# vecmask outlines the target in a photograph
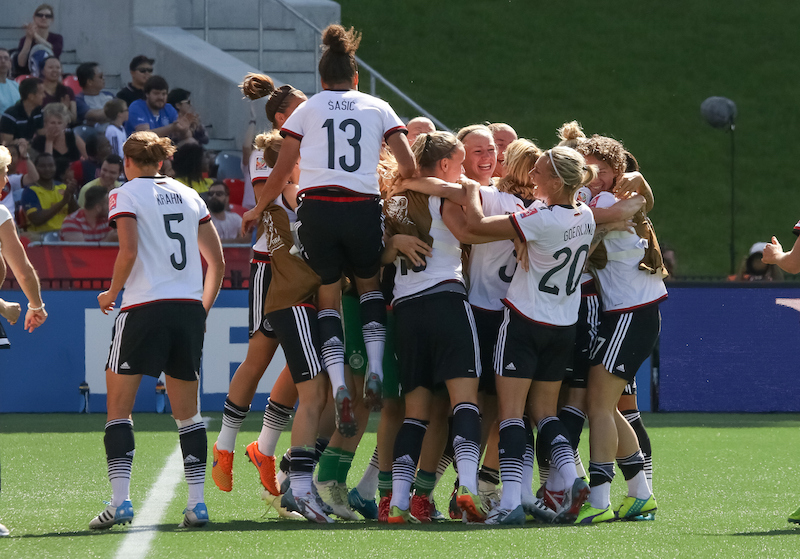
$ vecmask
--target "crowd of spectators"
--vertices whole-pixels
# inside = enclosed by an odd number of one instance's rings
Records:
[[[0,200],[15,216],[21,237],[49,242],[113,242],[117,239],[108,224],[108,193],[124,181],[123,144],[133,131],[150,130],[173,141],[178,148],[172,161],[165,162],[162,172],[197,190],[207,201],[215,225],[226,242],[248,242],[240,233],[242,206],[230,203],[230,189],[224,182],[215,180],[215,165],[204,147],[209,141],[207,131],[191,102],[191,91],[178,87],[171,89],[165,77],[156,74],[156,60],[145,55],[137,55],[129,62],[130,81],[116,93],[107,89],[104,70],[96,61],[78,64],[74,76],[64,74],[60,59],[65,38],[49,30],[56,16],[53,6],[43,4],[37,7],[15,50],[0,49],[0,143],[8,147],[12,157],[8,182],[0,191]]]

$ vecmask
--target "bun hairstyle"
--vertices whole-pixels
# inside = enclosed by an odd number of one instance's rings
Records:
[[[560,141],[558,145],[569,147],[574,149],[587,137],[578,121],[573,120],[564,124],[556,131]]]
[[[583,141],[577,149],[583,156],[592,156],[608,164],[612,169],[616,178],[625,173],[629,165],[628,153],[620,142],[612,138],[598,135],[594,135],[590,138]]]
[[[169,138],[161,137],[150,131],[139,131],[132,134],[126,141],[123,146],[123,152],[125,157],[130,159],[137,165],[141,167],[157,166],[161,162],[170,157],[175,153],[176,149],[172,142]]]
[[[305,99],[305,95],[299,90],[288,84],[282,86],[276,89],[274,82],[269,76],[262,74],[248,73],[239,87],[242,91],[245,97],[251,100],[257,100],[269,95],[265,108],[266,116],[275,129],[281,128],[274,118],[276,114],[285,112],[289,104],[290,97],[299,97]]]
[[[425,169],[429,170],[435,167],[438,162],[442,159],[450,157],[461,143],[452,133],[443,131],[437,131],[430,133],[423,133],[418,136],[411,148],[417,164],[420,169]]]
[[[574,196],[577,190],[581,187],[591,182],[597,178],[598,169],[596,165],[587,165],[583,155],[574,149],[564,146],[557,146],[544,153],[543,157],[547,156],[553,172],[553,176],[562,180],[563,188],[569,193],[570,201],[574,206],[575,202]]]
[[[325,28],[322,33],[323,52],[318,67],[321,80],[329,85],[352,82],[359,70],[355,58],[355,54],[360,44],[361,38],[361,33],[356,31],[351,27],[347,30],[339,24],[332,24]]]
[[[541,149],[532,142],[526,139],[519,139],[510,143],[505,150],[505,164],[507,171],[507,175],[498,181],[497,188],[502,192],[506,192],[526,198],[532,198],[533,185],[529,173],[542,153]]]
[[[257,150],[262,150],[264,154],[264,162],[270,167],[274,168],[277,161],[279,151],[282,145],[283,138],[277,129],[273,129],[271,132],[259,134],[255,139],[254,145]]]

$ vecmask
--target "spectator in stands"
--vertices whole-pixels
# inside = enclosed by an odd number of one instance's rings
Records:
[[[167,103],[168,85],[163,77],[155,75],[148,79],[144,87],[145,99],[134,101],[129,107],[129,116],[126,126],[126,133],[129,135],[136,131],[150,130],[162,137],[168,137],[185,133],[188,123],[179,120],[177,110]]]
[[[192,107],[190,98],[191,92],[180,88],[175,88],[169,92],[167,99],[167,103],[173,106],[178,112],[178,118],[184,119],[188,124],[188,128],[180,131],[180,135],[170,135],[171,139],[179,146],[183,143],[190,141],[195,141],[200,144],[204,145],[208,143],[209,139],[204,126],[203,126],[199,115]]]
[[[120,157],[124,157],[122,148],[124,143],[128,136],[125,131],[124,124],[128,119],[129,115],[128,106],[124,100],[120,98],[116,98],[107,102],[104,108],[105,115],[109,122],[105,132],[105,136],[111,144],[112,151]]]
[[[211,215],[212,222],[216,229],[223,244],[240,243],[245,243],[250,239],[250,235],[244,237],[241,233],[242,218],[237,213],[230,211],[229,194],[228,186],[223,181],[216,181],[209,187],[208,194],[207,205]]]
[[[0,115],[20,100],[19,87],[17,83],[9,77],[11,65],[11,59],[9,51],[7,49],[0,47]]]
[[[729,276],[729,280],[738,281],[783,281],[784,277],[781,268],[773,263],[768,263],[763,260],[763,256],[765,248],[770,243],[762,242],[757,242],[751,246],[748,257],[742,263],[739,270],[735,276]]]
[[[76,180],[79,186],[82,186],[98,177],[101,166],[106,157],[112,153],[111,145],[107,138],[101,134],[95,134],[88,137],[86,141],[86,148],[87,158],[74,163],[72,165]]]
[[[107,122],[103,109],[106,102],[114,98],[114,93],[104,89],[105,85],[103,69],[96,62],[88,62],[78,66],[76,73],[82,92],[76,96],[78,122],[90,125]]]
[[[75,193],[77,189],[75,184],[68,185],[54,180],[56,175],[56,163],[52,155],[47,153],[41,153],[36,158],[35,163],[39,178],[37,183],[24,190],[21,201],[27,218],[30,223],[28,231],[34,233],[41,233],[60,230],[64,218],[78,209]]]
[[[82,208],[86,207],[85,198],[89,189],[98,186],[102,186],[107,193],[121,184],[118,179],[123,169],[123,159],[115,154],[110,154],[104,160],[99,172],[99,177],[85,184],[81,189],[78,198],[78,205]]]
[[[45,92],[43,107],[53,103],[60,102],[70,111],[70,123],[77,123],[77,108],[74,91],[62,83],[62,66],[59,60],[53,56],[45,60],[41,78],[42,78]]]
[[[81,137],[75,134],[72,130],[67,128],[70,117],[69,110],[61,103],[53,103],[45,106],[43,112],[44,130],[35,137],[31,145],[34,150],[39,153],[50,153],[57,159],[65,159],[71,163],[87,157],[85,144]]]
[[[116,233],[110,226],[108,222],[108,192],[103,186],[93,186],[85,190],[85,206],[65,218],[61,228],[60,237],[62,241],[75,242],[113,242],[117,240]]]
[[[12,140],[23,138],[29,141],[33,139],[34,135],[43,128],[43,121],[41,110],[44,97],[44,87],[40,78],[26,78],[19,85],[20,100],[5,111],[0,118],[0,143],[7,146]]]
[[[209,178],[204,178],[204,165],[205,161],[204,156],[204,148],[198,144],[194,143],[187,143],[178,148],[173,157],[173,167],[175,175],[175,179],[201,193],[207,192],[214,180]]]
[[[23,188],[35,183],[40,178],[34,165],[27,164],[25,173],[18,172],[17,168],[20,161],[28,162],[28,142],[24,139],[20,139],[7,146],[11,160],[8,166],[6,173],[8,181],[5,186],[0,191],[0,199],[12,215],[14,215],[16,203],[20,201],[23,192]]]
[[[154,66],[154,60],[144,55],[138,55],[132,59],[129,65],[129,69],[131,76],[131,81],[115,95],[126,102],[128,107],[135,101],[145,99],[144,87],[149,77],[153,76]]]
[[[63,37],[55,33],[51,33],[49,29],[54,20],[54,11],[51,5],[41,4],[34,12],[33,20],[25,26],[25,35],[20,41],[14,59],[14,74],[18,76],[26,74],[37,75],[37,64],[41,64],[46,56],[60,58],[63,48]],[[30,63],[33,58],[34,64]]]
[[[408,121],[407,125],[409,145],[411,145],[419,134],[426,133],[432,133],[436,131],[434,123],[428,118],[422,116],[418,116]]]

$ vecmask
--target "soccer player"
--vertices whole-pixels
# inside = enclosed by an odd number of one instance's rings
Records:
[[[591,366],[587,386],[587,403],[590,428],[590,460],[589,469],[591,493],[588,501],[581,510],[575,523],[590,524],[617,519],[632,519],[655,512],[657,506],[644,469],[645,461],[637,434],[616,407],[625,388],[635,377],[636,372],[652,351],[660,331],[659,302],[667,297],[660,266],[646,268],[648,250],[657,252],[657,241],[648,220],[638,216],[636,232],[619,231],[607,236],[604,242],[608,261],[603,267],[595,266],[602,306],[599,328],[589,356]],[[617,202],[615,195],[608,191],[615,179],[623,176],[627,163],[626,152],[620,143],[610,138],[594,136],[577,146],[591,164],[597,165],[599,180],[607,183],[605,188],[591,200],[591,206],[598,209],[609,208]],[[616,510],[611,509],[610,488],[614,475],[614,457],[628,483],[628,494]]]
[[[521,524],[525,522],[525,513],[521,504],[523,460],[527,440],[523,418],[527,406],[529,418],[536,422],[539,435],[550,443],[555,490],[563,493],[555,521],[572,522],[589,493],[589,486],[577,476],[573,455],[565,429],[556,416],[558,397],[562,381],[571,362],[580,295],[577,290],[582,268],[588,256],[595,229],[594,219],[588,207],[575,201],[575,191],[595,178],[596,168],[587,166],[582,156],[570,148],[556,147],[539,157],[530,173],[542,203],[535,203],[526,210],[507,216],[483,217],[477,189],[469,188],[470,198],[466,208],[470,232],[500,239],[520,238],[526,245],[529,270],[514,275],[505,300],[504,318],[497,340],[494,363],[500,424],[500,463],[503,491],[500,504],[486,520],[491,524]]]
[[[784,252],[781,244],[775,236],[771,237],[771,242],[764,247],[762,261],[766,264],[774,264],[778,266],[783,270],[791,274],[795,274],[800,273],[800,220],[794,227],[793,231],[798,237],[790,251]],[[800,524],[800,507],[787,518],[790,523]]]
[[[118,230],[120,246],[110,288],[98,295],[98,303],[104,315],[113,310],[118,293],[125,287],[120,311],[115,321],[106,372],[107,394],[107,419],[104,442],[112,491],[111,504],[89,523],[91,529],[106,529],[116,524],[132,522],[134,513],[129,494],[131,470],[135,447],[131,414],[142,375],[158,377],[163,370],[173,413],[178,429],[188,490],[188,501],[180,527],[199,527],[208,523],[209,517],[204,499],[207,447],[206,430],[198,408],[197,392],[206,317],[218,294],[224,273],[222,248],[205,203],[195,191],[172,179],[158,175],[162,161],[174,153],[172,142],[149,131],[133,133],[124,145],[126,183],[112,192],[109,198],[109,218]],[[200,255],[209,264],[204,280]]]
[[[28,301],[24,322],[24,329],[30,332],[44,323],[47,317],[44,304],[42,300],[39,279],[25,252],[19,239],[13,217],[4,204],[0,203],[0,286],[5,279],[7,261]],[[12,160],[9,150],[4,146],[0,146],[0,200],[11,195],[10,189],[6,189],[8,168]],[[10,302],[0,299],[0,315],[13,325],[17,322],[21,313],[21,309],[18,303]],[[0,323],[0,349],[11,347],[3,328]],[[8,536],[10,532],[4,525],[0,523],[0,537]]]
[[[259,382],[278,348],[278,339],[264,314],[264,303],[272,275],[268,232],[261,223],[257,240],[253,247],[249,286],[249,339],[247,355],[232,377],[224,407],[222,427],[213,449],[212,479],[222,491],[231,491],[233,483],[233,462],[236,437],[249,409]],[[254,100],[269,96],[265,107],[266,115],[273,127],[274,133],[258,135],[249,162],[251,180],[257,193],[260,193],[276,161],[280,142],[277,132],[289,116],[307,98],[302,92],[287,84],[276,89],[272,78],[262,74],[247,74],[240,87],[247,98]],[[274,386],[265,410],[262,430],[257,440],[246,446],[246,454],[253,465],[257,468],[262,485],[272,496],[278,496],[280,492],[276,477],[274,452],[281,432],[290,419],[298,394],[286,367]],[[295,183],[298,179],[290,177]]]
[[[411,177],[415,170],[414,160],[404,133],[407,129],[387,103],[357,91],[358,78],[355,54],[360,42],[360,35],[339,25],[330,25],[323,32],[324,51],[318,64],[323,90],[299,107],[281,128],[285,139],[278,161],[265,187],[265,194],[255,207],[243,215],[243,226],[257,219],[269,200],[282,190],[291,171],[301,156],[299,195],[302,200],[297,212],[299,222],[298,233],[306,260],[323,281],[319,293],[319,323],[323,360],[331,381],[339,432],[352,437],[357,431],[352,406],[353,401],[345,381],[343,329],[339,312],[341,296],[341,276],[345,267],[353,271],[360,298],[362,325],[370,370],[365,377],[365,400],[370,407],[379,408],[382,396],[382,358],[385,341],[386,306],[379,284],[380,256],[383,248],[379,191],[377,173],[382,141],[386,141],[398,163],[401,177]]]

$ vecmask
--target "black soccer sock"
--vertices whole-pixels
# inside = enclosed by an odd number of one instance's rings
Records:
[[[383,366],[382,366],[386,335],[386,328],[387,316],[386,305],[383,294],[380,290],[363,293],[360,297],[360,312],[362,324],[362,332],[368,359],[368,373],[375,373],[383,380]]]
[[[523,418],[526,438],[525,449],[523,457],[523,464],[522,485],[524,494],[528,494],[532,493],[533,481],[533,477],[535,454],[534,450],[535,446],[535,438],[529,418],[526,414]]]
[[[233,452],[235,448],[235,441],[242,424],[249,411],[249,405],[245,407],[236,406],[229,398],[225,398],[222,421],[222,427],[216,443],[217,449],[229,452]]]
[[[641,417],[639,410],[628,410],[621,413],[625,418],[634,430],[637,436],[642,453],[644,457],[644,470],[649,483],[652,489],[653,466],[652,459],[652,452],[651,441],[643,423]]]
[[[585,413],[579,409],[572,406],[565,406],[558,412],[558,418],[568,433],[568,437],[573,450],[577,450],[580,441],[581,433],[585,423],[586,417]]]
[[[539,434],[539,439],[545,439],[549,444],[551,451],[550,459],[551,467],[555,467],[559,472],[565,483],[570,484],[577,476],[574,460],[574,454],[566,430],[556,416],[550,416],[541,420],[537,426]]]
[[[411,418],[406,418],[396,436],[394,447],[394,459],[392,467],[392,505],[397,506],[402,510],[409,510],[409,504],[411,487],[414,482],[422,445],[427,428],[428,422]]]
[[[176,421],[179,425],[179,437],[184,463],[184,472],[186,481],[188,485],[188,496],[187,509],[193,509],[196,504],[204,501],[204,485],[206,473],[207,441],[205,424],[201,421],[194,422],[190,420]]]
[[[589,465],[590,487],[595,487],[605,483],[612,483],[615,475],[614,466],[614,462],[609,462],[599,463],[590,461]]]
[[[329,444],[330,440],[322,437],[318,437],[315,443],[315,462],[318,462],[321,456],[324,452]]]
[[[638,450],[629,456],[617,459],[617,463],[624,476],[626,481],[631,479],[644,469],[644,458],[641,450]]]
[[[316,463],[316,450],[306,447],[296,446],[291,448],[290,479],[290,484],[292,489],[292,493],[296,498],[312,492],[312,483],[313,473]]]
[[[272,401],[272,399],[269,399],[263,416],[262,427],[258,437],[258,448],[261,453],[268,456],[273,456],[281,433],[288,423],[294,410],[291,408]]]
[[[129,492],[132,466],[132,462],[135,454],[135,444],[132,420],[128,419],[117,419],[107,422],[105,428],[104,443],[106,452],[108,472],[108,477],[112,487],[112,496],[111,505],[118,507],[129,498]]]
[[[503,484],[503,492],[500,507],[512,510],[518,506],[521,501],[524,455],[526,444],[526,434],[523,420],[518,418],[504,420],[500,422],[499,445],[501,476]]]
[[[344,369],[344,334],[339,312],[332,309],[323,309],[318,312],[318,323],[322,360],[331,382],[334,395],[340,387],[345,386]]]
[[[545,485],[549,476],[551,450],[549,442],[539,433],[539,436],[535,439],[536,458],[538,466],[540,485]]]
[[[481,419],[477,405],[466,402],[462,402],[453,407],[453,444],[455,460],[458,466],[459,482],[474,494],[478,494],[477,479],[477,473],[480,457]]]
[[[492,468],[482,465],[478,473],[478,478],[479,482],[483,482],[487,483],[491,485],[498,485],[500,482],[500,472]]]

